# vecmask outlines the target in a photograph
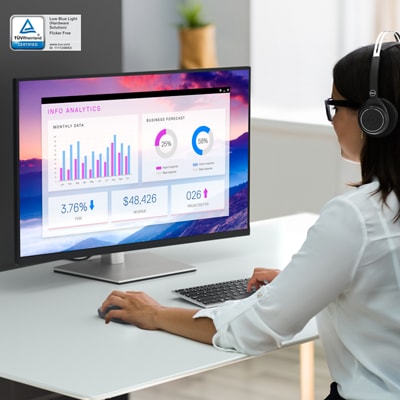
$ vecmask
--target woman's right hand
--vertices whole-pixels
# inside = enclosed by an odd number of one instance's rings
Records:
[[[256,290],[270,282],[281,272],[279,269],[274,269],[262,268],[256,267],[258,268],[255,268],[251,277],[248,282],[247,291],[251,291],[254,287]]]

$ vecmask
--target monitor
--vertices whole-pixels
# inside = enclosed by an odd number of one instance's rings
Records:
[[[56,264],[55,271],[112,282],[120,283],[195,270],[195,266],[182,264],[160,257],[150,248],[245,235],[249,235],[250,67],[226,67],[192,70],[177,70],[26,79],[14,79],[15,113],[16,265],[21,266],[64,260]]]

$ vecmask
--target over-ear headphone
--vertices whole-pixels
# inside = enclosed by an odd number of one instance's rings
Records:
[[[396,32],[384,31],[379,34],[374,47],[370,70],[369,97],[367,101],[363,104],[359,110],[358,117],[359,123],[362,130],[366,135],[373,137],[384,137],[388,135],[393,131],[397,124],[398,118],[398,113],[396,108],[391,102],[384,98],[380,98],[378,94],[379,67],[383,41],[383,40],[387,33],[392,33],[396,41],[395,43],[390,43],[389,46],[384,45],[384,50],[396,45],[400,45],[400,35]]]

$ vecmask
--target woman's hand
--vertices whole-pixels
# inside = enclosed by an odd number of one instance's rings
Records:
[[[119,319],[143,329],[150,330],[161,330],[208,344],[212,344],[212,338],[216,331],[215,327],[212,320],[206,317],[200,318],[192,318],[198,310],[192,309],[168,307],[163,306],[147,294],[142,292],[128,292],[114,291],[106,298],[101,307],[101,311],[105,311],[109,305],[119,306],[120,310],[112,310],[107,313],[105,317],[105,322],[108,323],[114,318]]]
[[[106,299],[101,306],[101,310],[105,311],[108,306],[113,305],[121,308],[118,310],[112,310],[107,313],[105,317],[105,322],[109,323],[112,318],[117,318],[123,320],[123,321],[137,326],[143,329],[153,330],[161,328],[157,324],[156,312],[162,308],[162,307],[157,301],[145,293],[141,292],[131,292],[113,291]]]
[[[281,271],[278,269],[256,268],[255,268],[251,277],[249,280],[247,288],[248,292],[252,290],[252,288],[258,289],[268,283],[272,281]]]

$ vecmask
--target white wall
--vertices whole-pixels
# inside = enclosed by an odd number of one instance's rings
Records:
[[[340,156],[340,152],[336,137],[331,126],[325,125],[299,124],[277,121],[253,119],[251,133],[251,220],[257,220],[305,211],[318,213],[323,205],[331,198],[349,189],[348,182],[358,182],[360,178],[359,166],[343,160]]]
[[[317,0],[279,0],[252,0],[250,4],[251,32],[251,61],[253,68],[253,114],[263,118],[320,123],[326,120],[322,101],[330,96],[331,88],[332,68],[336,61],[351,50],[363,45],[374,42],[377,35],[375,22],[376,18],[377,0],[337,0],[328,2]]]

